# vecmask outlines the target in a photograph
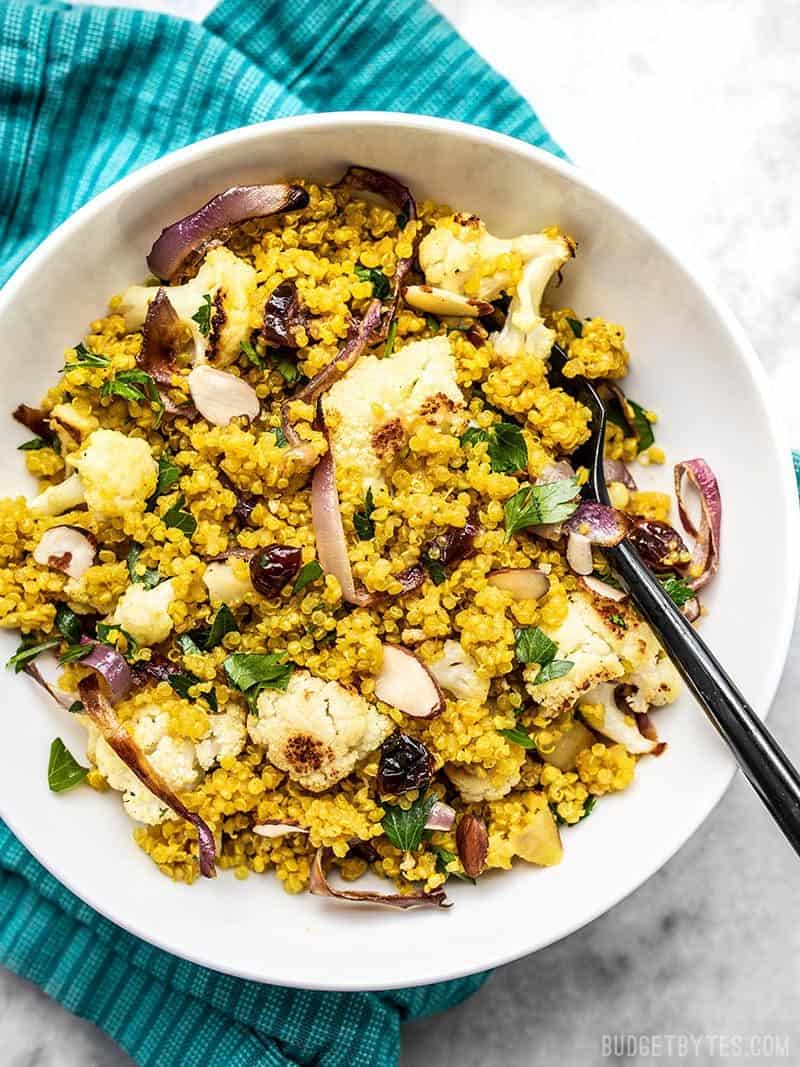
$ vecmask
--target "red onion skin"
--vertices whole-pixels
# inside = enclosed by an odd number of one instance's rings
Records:
[[[584,534],[593,544],[603,547],[614,547],[622,541],[630,529],[632,521],[626,514],[608,506],[590,501],[582,501],[577,509],[563,525],[565,529]]]
[[[677,463],[674,469],[675,489],[680,517],[685,529],[695,540],[693,556],[688,568],[687,584],[697,591],[715,576],[719,566],[722,504],[718,482],[709,465],[701,457]],[[701,503],[701,520],[699,530],[689,515],[684,493],[684,477],[691,482],[699,494]]]
[[[366,606],[374,600],[370,594],[356,589],[348,554],[345,534],[341,516],[338,493],[335,482],[335,472],[333,458],[329,449],[316,465],[312,481],[311,497],[312,523],[316,539],[318,560],[324,572],[332,574],[338,579],[344,601],[359,606]]]
[[[319,848],[312,863],[309,890],[311,894],[354,902],[382,905],[406,910],[421,907],[451,907],[444,890],[439,889],[429,893],[419,892],[402,896],[397,894],[383,894],[369,891],[337,890],[330,886],[324,871],[324,862],[330,850],[325,848]]]
[[[197,815],[189,811],[149,763],[118,718],[111,705],[102,694],[97,678],[89,677],[79,682],[78,691],[84,707],[84,712],[93,721],[108,744],[116,754],[151,792],[179,817],[194,825],[198,832],[199,846],[199,862],[201,873],[206,877],[216,877],[214,837],[206,823]]]
[[[604,474],[606,482],[617,482],[623,484],[630,490],[636,491],[637,487],[636,483],[628,467],[623,461],[605,458],[603,462]]]
[[[176,355],[182,339],[180,319],[171,304],[166,291],[163,287],[159,287],[154,298],[149,304],[142,330],[142,342],[140,350],[136,357],[137,365],[149,374],[160,385],[169,386],[176,367]]]
[[[299,347],[295,338],[294,330],[305,324],[307,315],[298,295],[295,280],[287,279],[276,286],[265,303],[262,336],[270,346],[295,349]]]
[[[200,208],[165,228],[154,244],[147,258],[148,266],[157,277],[173,282],[191,256],[196,262],[212,243],[218,244],[230,231],[233,226],[249,219],[266,217],[274,214],[303,209],[308,203],[308,195],[301,187],[282,185],[232,187],[215,196]]]
[[[26,404],[20,404],[14,410],[11,417],[36,435],[48,441],[52,440],[53,432],[49,420],[40,409],[32,407]]]
[[[130,691],[133,681],[130,668],[124,657],[115,649],[97,642],[93,642],[84,635],[79,642],[83,645],[92,646],[92,650],[80,662],[81,666],[90,667],[100,675],[106,683],[114,704],[125,698]]]

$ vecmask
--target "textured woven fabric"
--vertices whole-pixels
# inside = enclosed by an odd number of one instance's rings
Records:
[[[134,10],[90,8],[30,0],[5,0],[0,7],[0,278],[3,282],[38,243],[81,204],[132,170],[178,147],[240,125],[307,112],[353,109],[403,110],[436,114],[490,126],[560,154],[525,101],[471,50],[440,15],[421,0],[223,0],[202,25]],[[226,1067],[315,1063],[325,1067],[387,1067],[397,1061],[400,1021],[451,1007],[478,988],[486,976],[387,993],[329,994],[281,989],[219,975],[155,949],[107,922],[57,883],[0,822],[0,963],[37,983],[70,1010],[99,1024],[142,1065]]]

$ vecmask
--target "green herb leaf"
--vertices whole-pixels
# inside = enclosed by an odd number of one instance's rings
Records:
[[[204,644],[204,650],[208,651],[217,646],[226,634],[234,632],[239,632],[239,628],[235,618],[227,604],[222,603],[218,609],[214,619],[208,636]]]
[[[479,442],[489,440],[489,430],[475,426],[471,426],[462,434],[459,440],[462,448],[466,445],[473,445]]]
[[[179,479],[181,475],[180,468],[172,462],[171,458],[167,452],[163,452],[158,460],[158,470],[157,483],[155,491],[156,496],[165,492],[175,484]]]
[[[655,439],[652,424],[646,416],[644,407],[627,397],[627,401],[633,413],[633,426],[638,442],[637,449],[639,453],[647,449],[654,444]]]
[[[48,784],[51,791],[56,792],[65,791],[75,786],[85,779],[90,769],[82,766],[75,759],[66,747],[60,738],[55,738],[51,744],[48,767]]]
[[[6,663],[6,668],[13,668],[14,672],[18,673],[23,670],[25,666],[39,655],[44,652],[52,649],[60,644],[60,638],[54,637],[46,640],[40,643],[31,643],[30,640],[23,641],[15,653]]]
[[[506,502],[504,507],[506,532],[506,542],[519,530],[529,526],[561,522],[565,520],[577,510],[578,480],[573,477],[545,484],[525,486]]]
[[[695,592],[686,582],[682,577],[672,574],[668,575],[660,576],[659,580],[668,596],[670,597],[677,607],[681,607],[696,596]]]
[[[119,635],[123,636],[127,642],[128,648],[127,652],[124,654],[126,659],[130,659],[137,653],[139,646],[135,638],[127,631],[120,626],[115,624],[109,624],[98,622],[96,626],[97,641],[115,648]]]
[[[319,579],[323,574],[322,567],[316,559],[303,565],[300,570],[294,582],[293,591],[296,594],[303,590],[306,586]]]
[[[439,320],[431,314],[426,314],[425,318],[428,328],[434,332],[434,333],[438,333],[441,325]]]
[[[624,618],[618,613],[615,613],[608,616],[609,621],[616,625],[620,628],[624,630],[628,630],[628,625]]]
[[[488,450],[492,471],[496,473],[514,473],[518,471],[527,469],[528,459],[527,447],[521,428],[515,423],[507,423],[503,422],[491,427]]]
[[[282,448],[286,447],[288,443],[283,430],[280,426],[272,430],[275,438],[276,447]]]
[[[84,712],[84,706],[82,702],[78,700],[74,700],[67,709],[69,713],[74,714],[78,714]]]
[[[532,684],[543,684],[563,676],[571,670],[574,665],[573,661],[553,659],[540,669]]]
[[[211,319],[212,303],[210,294],[206,293],[203,297],[203,302],[196,312],[192,317],[192,320],[197,323],[199,330],[203,337],[208,337],[211,329]]]
[[[185,498],[183,494],[179,494],[178,498],[162,517],[165,527],[178,529],[182,532],[190,539],[197,528],[197,521],[189,511],[184,510]]]
[[[597,801],[597,796],[591,794],[584,803],[584,810],[578,821],[581,821],[590,815],[594,808]]]
[[[359,265],[355,265],[354,272],[359,279],[363,281],[369,281],[372,285],[372,296],[383,300],[387,298],[391,292],[391,288],[389,280],[380,268],[370,268]]]
[[[536,742],[524,729],[517,728],[499,730],[498,732],[509,741],[525,749],[536,749]]]
[[[251,364],[259,369],[264,370],[264,362],[261,356],[255,350],[252,344],[249,340],[245,339],[240,342],[240,348],[243,353]]]
[[[583,333],[583,324],[578,320],[568,317],[566,320],[570,327],[576,339],[577,338],[581,338]]]
[[[145,589],[153,589],[163,580],[158,570],[146,568],[141,571],[137,569],[137,565],[138,559],[143,549],[141,545],[133,543],[127,555],[126,560],[129,573],[132,582],[143,585]]]
[[[66,371],[70,371],[78,367],[107,367],[111,364],[108,357],[90,352],[83,343],[79,343],[75,348],[76,357],[74,361],[66,364],[62,369],[62,373]]]
[[[515,654],[518,662],[523,664],[536,663],[543,665],[550,663],[555,657],[558,647],[539,627],[524,627],[515,629]]]
[[[282,654],[270,653],[233,653],[224,660],[223,667],[228,680],[233,687],[253,698],[264,688],[286,689],[294,668],[293,664],[285,662]]]
[[[285,358],[280,358],[275,361],[275,367],[288,385],[294,385],[300,378],[300,372],[296,364],[289,359]]]
[[[408,215],[404,212],[399,212],[396,217],[396,221],[397,225],[400,230],[404,229],[407,224],[409,220]]]
[[[52,443],[41,437],[37,436],[19,445],[17,450],[24,451],[34,451],[52,447]]]
[[[397,330],[397,319],[393,318],[388,330],[386,343],[383,354],[383,358],[387,358],[392,355],[396,338]]]
[[[147,373],[138,369],[133,369],[120,372],[113,378],[107,381],[102,385],[99,393],[103,396],[116,395],[128,400],[144,403],[148,401],[156,405],[156,415],[153,426],[158,427],[163,417],[165,409],[164,401],[153,378]]]
[[[413,851],[418,849],[421,842],[425,824],[432,808],[437,799],[436,794],[432,793],[427,796],[418,798],[409,809],[405,810],[398,806],[388,806],[382,824],[384,833],[395,847],[404,851]]]
[[[90,644],[72,644],[67,647],[59,657],[60,664],[66,664],[82,660],[89,655],[94,646]]]
[[[375,535],[375,528],[371,516],[375,509],[374,499],[371,486],[366,491],[364,507],[363,511],[354,513],[353,518],[353,523],[357,534],[360,540],[365,541],[373,539]]]
[[[194,699],[190,696],[190,689],[203,681],[191,672],[186,671],[180,672],[170,671],[166,679],[173,690],[181,697],[188,700]],[[201,698],[205,700],[213,712],[217,712],[218,706],[216,695],[213,688],[209,691],[201,694]]]
[[[420,555],[420,561],[428,573],[435,586],[441,585],[447,579],[447,574],[445,569],[441,562],[430,557],[427,552]]]
[[[446,874],[448,877],[452,877],[476,885],[476,880],[460,872],[447,870],[448,865],[458,858],[454,853],[447,849],[439,846],[431,846],[437,857],[436,864],[436,870],[440,873]]]
[[[56,627],[59,631],[67,640],[71,644],[78,644],[82,635],[82,628],[79,616],[64,604],[59,604],[56,609],[55,620]]]
[[[185,655],[201,655],[202,651],[195,641],[190,635],[185,633],[180,635],[176,639],[176,643],[181,651]]]

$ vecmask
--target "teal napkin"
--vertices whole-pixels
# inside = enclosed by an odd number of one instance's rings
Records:
[[[5,0],[0,7],[0,279],[3,283],[50,231],[84,202],[132,170],[190,142],[249,123],[310,112],[355,109],[411,111],[446,116],[498,129],[560,154],[527,103],[458,36],[449,24],[423,0],[223,0],[202,25],[141,11],[77,7],[45,0]],[[334,994],[291,990],[235,979],[194,965],[145,944],[95,913],[50,876],[0,822],[0,963],[36,983],[70,1010],[100,1025],[141,1064],[163,1067],[244,1067],[312,1063],[327,1067],[388,1067],[398,1061],[400,1021],[444,1010],[473,993],[488,976],[384,993]]]

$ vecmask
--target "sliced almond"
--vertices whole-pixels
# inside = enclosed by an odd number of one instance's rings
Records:
[[[444,707],[444,697],[433,675],[415,654],[399,645],[384,644],[381,670],[375,681],[375,694],[379,699],[413,717],[430,718],[440,714]]]
[[[470,298],[461,294],[428,285],[410,285],[403,290],[404,299],[409,306],[424,313],[447,317],[479,317],[491,314],[494,309],[490,303]]]
[[[236,416],[245,416],[253,420],[260,412],[260,403],[256,393],[250,384],[233,374],[215,369],[204,363],[192,369],[188,377],[189,390],[196,408],[205,419],[214,425],[225,426]]]
[[[489,585],[511,593],[515,600],[538,599],[545,595],[549,589],[550,583],[546,574],[534,568],[503,568],[491,572],[488,576]]]
[[[580,582],[587,590],[596,595],[615,602],[620,602],[626,599],[628,595],[626,591],[615,587],[590,574],[580,578]]]
[[[309,830],[300,826],[294,822],[275,822],[268,820],[263,823],[253,827],[253,832],[260,836],[270,839],[276,839],[291,833],[308,834]]]
[[[590,575],[593,569],[592,550],[591,542],[586,536],[573,530],[569,532],[566,549],[566,558],[572,570],[577,574],[583,576]]]
[[[466,813],[459,822],[456,832],[456,844],[459,858],[468,877],[478,878],[485,868],[488,851],[489,840],[486,826],[482,819],[471,813]]]
[[[442,802],[436,801],[432,806],[424,828],[428,830],[449,831],[454,826],[456,811],[451,806]]]
[[[61,571],[74,579],[80,578],[94,563],[96,551],[96,545],[92,536],[85,531],[73,526],[59,525],[46,530],[32,554],[34,562]]]

